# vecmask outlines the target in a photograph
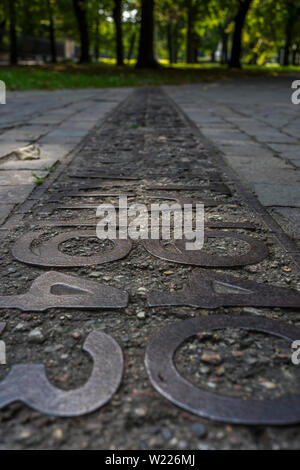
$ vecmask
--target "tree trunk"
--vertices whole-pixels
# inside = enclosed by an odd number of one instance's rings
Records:
[[[88,27],[86,10],[87,4],[87,0],[73,0],[74,11],[78,23],[79,33],[80,33],[81,49],[80,63],[86,63],[90,62],[89,45],[89,34]]]
[[[136,37],[136,32],[134,31],[131,36],[130,41],[127,57],[127,60],[130,61],[132,57],[134,49]]]
[[[174,61],[174,56],[173,43],[172,24],[169,22],[168,21],[167,28],[167,40],[168,46],[169,62],[171,65]]]
[[[16,25],[16,17],[15,0],[9,0],[9,8],[10,30],[10,64],[15,66],[18,62],[17,40]]]
[[[177,23],[176,23],[174,28],[173,35],[173,63],[177,63],[178,61],[179,44],[178,43],[178,30],[179,28]]]
[[[241,68],[241,63],[240,61],[242,49],[242,32],[244,25],[247,13],[250,7],[252,0],[240,0],[240,5],[239,10],[234,20],[235,24],[232,47],[231,56],[229,66],[233,68]]]
[[[2,44],[5,33],[6,20],[3,20],[0,24],[0,47]]]
[[[142,4],[141,23],[140,32],[139,47],[138,58],[136,66],[138,68],[156,68],[160,66],[155,59],[154,54],[154,0],[142,0]]]
[[[293,66],[297,66],[299,62],[298,58],[299,54],[299,45],[297,45],[297,47],[293,50],[292,59],[292,64]]]
[[[285,38],[284,54],[283,65],[287,67],[290,63],[290,53],[292,38],[292,34],[294,19],[292,15],[293,14],[290,14],[286,25]]]
[[[98,10],[97,8],[96,19],[96,23],[95,40],[94,51],[95,59],[98,60],[100,55],[100,22],[99,17]]]
[[[194,27],[193,18],[193,9],[192,0],[188,0],[187,5],[187,27],[186,48],[186,62],[189,63],[193,63],[194,61],[194,42],[193,25]]]
[[[50,0],[47,0],[48,11],[49,17],[49,32],[50,38],[51,58],[51,62],[56,64],[57,60],[57,54],[55,36],[55,30],[54,23],[53,12]]]
[[[123,42],[122,31],[122,0],[115,0],[115,5],[113,11],[113,18],[115,23],[116,37],[116,47],[117,65],[119,66],[123,66],[124,64]]]
[[[227,64],[228,62],[228,41],[229,35],[224,31],[222,31],[222,43],[221,60],[221,64]]]

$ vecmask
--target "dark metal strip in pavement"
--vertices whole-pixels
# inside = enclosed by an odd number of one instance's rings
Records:
[[[186,250],[185,247],[186,240],[176,240],[175,245],[177,252],[171,251],[163,247],[160,240],[146,240],[142,242],[146,250],[152,255],[164,260],[182,264],[186,264],[205,267],[230,267],[241,266],[258,263],[268,256],[268,250],[266,246],[261,240],[252,237],[231,232],[225,232],[213,231],[211,232],[205,232],[205,238],[229,238],[232,240],[237,240],[246,242],[250,248],[246,254],[227,256],[218,256],[211,254],[204,253],[202,250]]]
[[[18,309],[24,311],[43,311],[52,308],[92,309],[109,308],[125,308],[128,304],[128,293],[113,287],[104,285],[94,281],[87,280],[77,277],[52,271],[40,275],[32,284],[29,290],[24,294],[20,295],[0,296],[0,309]]]
[[[145,190],[152,191],[188,191],[195,191],[200,192],[203,190],[209,190],[213,192],[217,192],[226,195],[231,195],[232,193],[229,187],[226,185],[222,183],[211,183],[213,184],[205,185],[191,186],[183,185],[185,186],[175,185],[165,185],[149,186],[145,187]]]
[[[93,368],[91,376],[84,386],[74,390],[64,391],[53,386],[48,380],[44,365],[36,364],[18,364],[13,366],[4,380],[0,382],[0,409],[14,402],[19,401],[44,414],[64,417],[79,416],[95,411],[108,402],[116,392],[121,382],[123,373],[123,356],[121,348],[113,338],[102,332],[97,331],[88,335],[84,345],[83,350],[89,353],[93,360]]]
[[[38,221],[36,224],[37,227],[61,227],[84,226],[97,226],[99,222],[99,219],[92,218],[90,219],[82,219],[60,220],[54,220]],[[230,229],[249,230],[254,231],[256,227],[252,223],[240,222],[233,222],[229,221],[227,222],[205,222],[205,227],[212,228]],[[120,227],[117,223],[116,228]]]
[[[208,270],[197,269],[193,271],[189,278],[189,286],[182,291],[173,293],[167,292],[150,292],[147,298],[149,307],[166,306],[188,306],[207,309],[215,309],[221,307],[233,307],[242,306],[267,307],[300,308],[300,294],[296,290],[264,284],[260,284],[254,281],[246,280],[237,277]]]
[[[132,242],[128,239],[124,240],[111,240],[114,246],[113,249],[109,250],[97,255],[87,256],[72,256],[60,251],[59,246],[64,242],[73,238],[96,238],[96,231],[82,231],[78,230],[59,234],[44,242],[37,248],[38,254],[33,253],[32,243],[45,233],[42,231],[30,232],[20,237],[15,243],[12,249],[12,254],[14,258],[23,263],[37,266],[52,267],[58,268],[61,267],[79,267],[103,264],[121,259],[127,256],[131,250],[132,246]]]

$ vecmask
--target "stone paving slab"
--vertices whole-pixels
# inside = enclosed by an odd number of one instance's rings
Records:
[[[11,130],[5,131],[0,135],[0,140],[1,150],[4,143],[12,142],[19,146],[16,142],[32,142],[38,139],[41,135],[46,134],[51,130],[51,125],[46,126],[36,125],[25,125]]]
[[[273,207],[271,206],[288,207],[300,207],[300,183],[296,184],[288,184],[287,180],[286,184],[256,183],[254,186],[259,199],[264,206]]]
[[[64,147],[64,151],[61,149],[55,152],[53,149],[53,156],[47,157],[42,153],[41,158],[37,160],[26,160],[28,161],[12,160],[7,161],[1,165],[0,172],[4,170],[12,170],[16,171],[21,170],[48,170],[58,161],[65,155],[65,145]],[[72,150],[72,147],[66,150]]]
[[[15,186],[22,185],[33,184],[34,182],[34,178],[32,172],[28,170],[15,170],[17,171],[9,170],[3,170],[5,171],[0,171],[0,186],[10,186],[17,185]],[[38,173],[37,171],[37,176],[43,178],[47,175],[47,172],[43,171],[39,171]]]
[[[281,183],[290,184],[300,184],[300,175],[295,169],[281,160],[273,158],[272,165],[270,161],[269,155],[252,156],[252,159],[249,155],[246,159],[245,155],[241,156],[231,156],[226,152],[225,159],[243,179],[249,183],[254,185],[254,190],[257,191],[256,183],[267,183],[272,181],[271,185],[274,191],[275,189],[274,183],[283,184]]]
[[[6,203],[3,203],[3,199],[0,200],[2,201],[0,204],[0,225],[2,225],[8,217],[15,205],[15,204],[4,202]]]
[[[270,143],[269,146],[276,152],[282,155],[283,158],[287,158],[293,160],[300,159],[300,143],[297,145],[291,145],[293,144],[288,145],[283,143],[278,144]]]
[[[0,141],[0,166],[2,162],[2,161],[6,160],[9,154],[10,154],[15,150],[19,148],[24,147],[30,143],[30,141],[24,141],[26,140],[21,141],[17,141],[11,140],[13,141]]]
[[[25,200],[29,195],[34,187],[34,185],[32,184],[21,184],[23,185],[14,186],[16,185],[8,186],[0,186],[0,200],[2,204],[7,203],[19,203]]]
[[[6,199],[10,199],[12,194],[18,194],[18,203],[24,202],[27,196],[27,190],[19,191],[19,184],[31,190],[34,188],[35,182],[32,172],[45,177],[56,163],[60,161],[75,148],[94,126],[98,122],[132,91],[128,88],[120,89],[98,89],[45,91],[7,92],[7,105],[1,106],[0,123],[0,185],[9,186],[10,193],[6,195]],[[8,155],[18,148],[24,147],[32,143],[40,148],[40,159],[35,160],[19,161],[14,157]],[[0,198],[5,199],[5,195],[2,190]],[[12,187],[15,183],[15,192]],[[6,209],[12,209],[9,205]]]
[[[198,127],[201,131],[225,157],[226,161],[234,170],[254,191],[262,204],[267,207],[280,204],[284,207],[291,205],[299,210],[299,193],[297,188],[300,184],[300,106],[291,104],[291,82],[297,78],[297,74],[271,78],[249,78],[241,80],[226,80],[205,84],[164,87],[166,91]],[[280,222],[284,228],[291,221],[281,216]],[[297,217],[294,222],[299,230]]]
[[[274,208],[273,213],[275,217],[283,218],[283,223],[288,234],[293,238],[300,239],[300,212],[297,208],[285,207],[287,208],[281,207],[279,207],[275,209]],[[288,223],[285,222],[288,221]]]

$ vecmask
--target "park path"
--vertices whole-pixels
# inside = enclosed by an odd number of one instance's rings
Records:
[[[169,96],[179,101],[178,89],[145,88],[130,90],[99,90],[99,96],[116,96],[107,115],[100,113],[99,120],[82,141],[82,135],[74,146],[49,175],[5,220],[1,230],[0,333],[6,346],[7,364],[0,367],[0,448],[7,449],[190,449],[295,449],[299,447],[299,413],[298,398],[271,407],[264,404],[287,394],[299,393],[299,368],[292,363],[289,340],[297,339],[300,321],[299,278],[299,255],[297,245],[286,236],[235,172]],[[118,204],[118,195],[128,194],[128,201],[149,204],[153,201],[205,202],[206,239],[204,249],[191,255],[180,244],[165,246],[146,241],[110,240],[100,242],[95,235],[95,208],[102,203]],[[45,364],[47,379],[42,371],[29,364]],[[217,403],[214,392],[221,397]]]

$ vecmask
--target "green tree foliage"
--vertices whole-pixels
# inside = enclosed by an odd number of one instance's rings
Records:
[[[56,62],[57,56],[56,42],[66,39],[73,40],[81,49],[81,62],[103,58],[116,59],[117,65],[122,65],[126,59],[130,61],[139,59],[139,63],[157,66],[157,59],[163,59],[171,64],[179,62],[196,63],[200,61],[229,63],[233,66],[238,66],[242,63],[259,65],[280,60],[281,64],[299,64],[300,56],[300,0],[156,0],[152,15],[151,0],[0,0],[0,49],[5,50],[10,44],[10,61],[15,64],[18,59],[18,37],[22,35],[50,39],[52,61]],[[140,33],[146,28],[146,36]],[[142,7],[145,14],[142,18]]]

